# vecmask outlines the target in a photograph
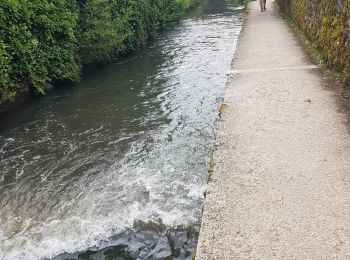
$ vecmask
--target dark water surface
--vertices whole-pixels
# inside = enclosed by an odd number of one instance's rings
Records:
[[[43,98],[33,100],[16,109],[0,114],[0,259],[9,260],[57,258],[55,259],[191,259],[196,244],[207,177],[207,169],[215,134],[215,127],[227,77],[226,73],[229,68],[242,22],[243,12],[242,1],[207,0],[173,28],[161,34],[158,40],[152,45],[133,57],[92,72],[85,76],[79,85],[68,88],[62,88]]]

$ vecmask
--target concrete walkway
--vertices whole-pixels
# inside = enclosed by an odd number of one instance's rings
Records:
[[[350,259],[350,139],[346,124],[346,115],[342,113],[337,103],[335,93],[326,87],[327,82],[310,62],[292,31],[273,8],[273,4],[268,0],[268,12],[259,13],[258,1],[250,2],[249,11],[225,94],[225,110],[219,125],[219,131],[213,159],[215,166],[209,185],[196,257],[197,260],[214,259],[296,259]]]

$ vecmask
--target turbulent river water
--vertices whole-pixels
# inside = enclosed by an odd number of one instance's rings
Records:
[[[230,65],[243,18],[244,9],[241,0],[206,0],[193,10],[179,23],[161,34],[153,44],[134,56],[96,70],[84,76],[80,84],[59,89],[45,97],[32,100],[0,115],[0,260],[44,259],[191,259],[197,240],[211,149],[215,139],[215,128],[227,78],[226,74]]]

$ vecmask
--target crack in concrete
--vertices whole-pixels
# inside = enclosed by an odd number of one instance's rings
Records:
[[[299,70],[316,69],[320,69],[320,67],[316,65],[302,65],[300,66],[293,66],[279,67],[261,68],[255,68],[239,69],[231,70],[230,69],[229,74],[239,74],[246,73],[265,72],[283,71],[294,70]]]

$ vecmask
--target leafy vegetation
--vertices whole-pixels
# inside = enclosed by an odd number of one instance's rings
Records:
[[[38,94],[43,94],[45,90],[45,84],[57,81],[78,81],[80,72],[81,66],[87,63],[96,62],[102,63],[107,62],[123,54],[137,50],[145,45],[156,36],[158,31],[163,28],[169,23],[177,20],[183,13],[187,9],[194,5],[199,0],[0,0],[0,103],[8,100],[12,100],[17,93],[25,88],[29,88]]]
[[[298,29],[304,35],[305,43],[309,46],[311,54],[316,61],[334,71],[338,80],[346,85],[350,85],[350,25],[349,21],[350,11],[350,0],[276,0],[282,10],[287,14]]]
[[[324,67],[324,58],[322,53],[314,42],[310,41],[303,30],[288,16],[285,17],[285,18],[290,27],[296,32],[298,36],[302,41],[308,49],[308,52],[311,57],[315,63],[317,63],[320,67]]]

